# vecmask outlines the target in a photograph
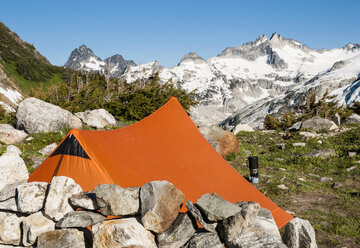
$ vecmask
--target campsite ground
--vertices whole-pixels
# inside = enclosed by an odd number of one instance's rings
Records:
[[[227,157],[228,162],[245,177],[249,176],[249,171],[246,165],[246,157],[251,156],[258,156],[260,169],[260,183],[255,186],[279,206],[299,217],[309,220],[316,231],[318,247],[360,247],[360,241],[360,127],[352,126],[335,133],[322,133],[319,137],[307,138],[297,133],[276,132],[271,131],[241,132],[237,134],[240,144],[240,152]],[[317,157],[315,158],[303,157],[304,154],[326,148],[331,148],[335,150],[337,155],[326,159]],[[300,146],[294,147],[293,143],[307,143],[304,147]],[[282,184],[288,186],[288,191],[277,187]],[[332,178],[327,182],[320,182],[323,177]],[[355,157],[350,157],[348,152],[356,152]],[[278,144],[286,144],[284,149],[279,148]],[[355,168],[348,171],[351,167]]]

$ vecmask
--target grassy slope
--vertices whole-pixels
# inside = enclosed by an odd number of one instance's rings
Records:
[[[241,132],[237,134],[241,148],[239,153],[228,157],[229,163],[245,177],[249,176],[249,171],[246,165],[246,157],[250,155],[259,156],[260,172],[260,182],[256,187],[281,207],[294,213],[301,218],[310,220],[316,230],[319,247],[354,247],[360,245],[360,211],[360,163],[360,155],[350,158],[347,151],[360,151],[360,127],[352,127],[352,129],[332,137],[328,134],[324,134],[319,138],[305,138],[297,133],[293,134],[274,132]],[[328,159],[316,158],[305,158],[300,155],[316,150],[316,149],[333,148],[338,154]],[[294,142],[306,142],[306,147],[292,147]],[[333,181],[325,183],[320,182],[320,177],[331,177]],[[281,150],[276,146],[280,143],[286,143],[286,150]],[[279,184],[284,184],[290,189],[287,191],[277,188]],[[335,188],[331,185],[335,182],[343,184],[339,188]],[[346,169],[355,165],[357,167],[349,173]],[[312,177],[310,173],[317,175]]]

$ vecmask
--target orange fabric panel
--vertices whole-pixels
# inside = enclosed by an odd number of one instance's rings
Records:
[[[136,124],[116,130],[99,131],[71,130],[91,159],[93,168],[90,163],[86,166],[81,166],[81,171],[77,163],[88,159],[79,158],[75,161],[71,159],[62,162],[67,168],[62,170],[62,165],[59,171],[73,178],[86,190],[92,190],[95,185],[100,184],[95,182],[106,183],[110,182],[124,187],[139,186],[154,180],[166,180],[172,183],[182,191],[188,199],[194,202],[203,194],[215,192],[230,202],[245,201],[256,201],[263,207],[267,208],[272,212],[279,229],[294,217],[277,207],[274,203],[255,188],[225,161],[203,137],[196,126],[188,116],[176,98],[172,98],[169,102],[154,113]],[[47,159],[44,163],[52,165],[42,165],[34,172],[39,174],[38,170],[43,170],[45,175],[55,167]],[[36,174],[30,177],[32,181],[37,178]],[[76,173],[82,173],[82,179]],[[48,166],[52,168],[43,169]]]

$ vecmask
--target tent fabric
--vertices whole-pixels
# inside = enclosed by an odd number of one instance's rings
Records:
[[[187,199],[195,202],[202,194],[215,192],[227,200],[234,203],[238,201],[256,201],[263,207],[271,211],[279,229],[294,217],[277,206],[245,179],[222,158],[201,134],[196,126],[179,103],[177,99],[173,97],[163,106],[151,115],[140,121],[130,126],[113,130],[96,131],[72,129],[54,151],[29,177],[29,181],[43,181],[50,182],[53,176],[67,176],[72,178],[82,187],[84,191],[93,190],[96,185],[104,183],[111,183],[126,187],[140,186],[153,180],[166,180],[172,183],[184,193]],[[67,146],[77,147],[78,152],[66,152]],[[65,148],[63,143],[68,143]],[[79,146],[73,145],[78,142]]]

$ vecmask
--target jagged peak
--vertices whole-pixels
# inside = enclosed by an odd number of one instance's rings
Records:
[[[271,35],[270,40],[282,39],[282,37],[279,33],[278,35],[277,32],[275,32]]]
[[[263,35],[258,36],[255,41],[255,45],[256,44],[262,43],[268,41],[268,39],[266,35],[265,34],[261,34]]]
[[[196,53],[195,52],[191,52],[183,56],[178,65],[189,62],[198,63],[205,63],[206,61]]]

